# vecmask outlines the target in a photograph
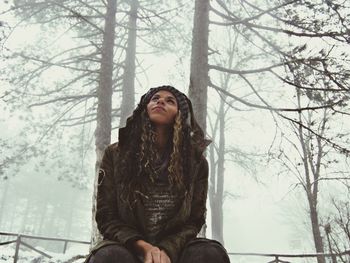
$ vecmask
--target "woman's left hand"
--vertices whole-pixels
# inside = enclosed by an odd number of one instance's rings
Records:
[[[171,263],[171,261],[169,257],[164,250],[161,250],[160,255],[160,262],[163,263]]]

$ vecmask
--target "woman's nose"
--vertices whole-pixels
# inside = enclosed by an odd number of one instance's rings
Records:
[[[163,98],[159,98],[157,101],[157,104],[164,104],[164,99]]]

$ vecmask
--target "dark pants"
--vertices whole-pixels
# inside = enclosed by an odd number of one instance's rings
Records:
[[[185,247],[179,259],[178,263],[199,263],[203,262],[208,263],[228,263],[230,262],[226,251],[220,243],[216,241],[202,238],[198,238],[189,242]],[[116,245],[111,245],[104,247],[100,248],[90,259],[88,263],[141,263],[142,261],[133,255],[129,250],[122,246]]]

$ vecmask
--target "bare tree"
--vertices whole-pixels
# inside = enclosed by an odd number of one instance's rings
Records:
[[[209,196],[211,211],[211,222],[212,234],[213,238],[224,244],[223,225],[223,213],[224,191],[224,178],[225,152],[226,154],[225,145],[225,112],[225,103],[223,98],[220,103],[219,110],[217,114],[217,120],[216,125],[217,129],[214,128],[213,134],[213,138],[217,130],[218,131],[219,143],[217,146],[213,143],[210,146],[210,177]],[[216,161],[214,151],[216,152],[217,156]]]
[[[308,215],[310,220],[315,249],[319,253],[324,253],[327,242],[326,237],[322,232],[321,214],[327,211],[320,211],[319,198],[322,181],[336,181],[346,179],[345,177],[335,177],[329,176],[330,167],[334,164],[336,170],[338,160],[331,157],[336,149],[339,156],[339,150],[329,143],[328,139],[335,140],[342,137],[342,132],[338,131],[333,127],[334,131],[331,132],[332,122],[334,114],[330,108],[325,107],[319,111],[314,112],[310,111],[298,111],[295,118],[291,119],[280,113],[279,114],[283,118],[288,120],[294,129],[294,134],[297,139],[297,143],[290,137],[285,138],[292,145],[298,156],[296,159],[292,157],[292,153],[285,150],[281,149],[278,157],[288,169],[290,173],[295,175],[303,189],[305,193],[309,211]],[[320,86],[319,90],[312,91],[308,90],[304,91],[300,89],[296,88],[296,106],[300,109],[303,102],[309,104],[314,103],[322,105],[326,101],[331,102],[340,98],[338,97],[330,97],[327,92],[330,84],[325,77],[319,76],[315,72],[307,70],[301,65],[296,64],[289,67],[293,75],[293,82],[300,86],[307,81],[311,81],[312,78],[316,78]],[[322,263],[326,262],[325,256],[317,256],[318,263]],[[341,171],[335,170],[337,174],[341,174]],[[342,100],[347,101],[347,97],[343,97]],[[326,227],[325,235],[328,233]]]
[[[322,158],[324,155],[324,145],[319,137],[315,138],[317,144],[316,149],[317,147],[316,154],[314,155],[312,139],[312,135],[309,134],[305,135],[304,133],[303,126],[299,124],[298,131],[298,138],[301,145],[301,157],[304,169],[304,174],[305,178],[303,181],[303,187],[305,191],[307,197],[309,208],[311,224],[315,247],[317,253],[324,253],[324,242],[321,235],[319,219],[318,207],[319,179],[321,175],[321,166]],[[327,119],[325,115],[320,125],[320,129],[319,133],[322,137],[323,133],[324,135]],[[325,263],[325,257],[319,256],[317,259],[318,263]],[[303,124],[303,116],[299,112],[299,122]],[[298,105],[300,105],[300,92],[297,90]],[[311,126],[310,119],[307,122],[307,126]]]
[[[115,33],[116,17],[116,0],[108,0],[106,13],[102,47],[101,54],[101,65],[99,83],[97,91],[98,96],[97,119],[95,134],[96,156],[94,192],[93,197],[93,207],[92,211],[93,213],[92,244],[95,244],[99,239],[99,233],[97,229],[95,218],[96,208],[96,202],[95,204],[98,176],[98,170],[102,159],[103,153],[107,145],[109,145],[111,141],[112,105],[113,83],[112,84],[113,76],[113,56]]]
[[[341,201],[333,199],[332,203],[335,209],[335,211],[331,218],[331,221],[325,226],[327,235],[328,242],[329,246],[329,251],[332,253],[340,253],[346,250],[350,247],[350,205],[349,201]],[[339,256],[339,260],[343,263],[347,263],[350,259],[349,255]]]
[[[71,182],[71,176],[79,174],[74,183],[81,186],[84,182],[80,176],[88,173],[80,171],[82,161],[77,161],[72,157],[70,163],[61,159],[57,149],[52,150],[59,145],[48,142],[53,138],[61,139],[66,127],[81,126],[76,129],[69,129],[77,131],[79,135],[72,135],[68,147],[83,159],[87,151],[92,147],[91,143],[93,135],[89,133],[90,124],[96,121],[97,97],[96,87],[98,83],[99,66],[101,51],[101,42],[103,29],[98,26],[104,19],[103,11],[106,7],[102,2],[90,1],[38,1],[34,2],[22,1],[15,1],[7,11],[16,16],[19,22],[10,30],[14,31],[27,24],[41,25],[41,29],[47,29],[47,34],[38,34],[36,43],[23,49],[14,49],[10,46],[6,49],[6,38],[4,41],[3,46],[7,56],[8,67],[4,68],[2,73],[6,74],[8,82],[12,85],[6,90],[3,98],[11,110],[19,111],[21,109],[25,110],[23,121],[29,122],[24,136],[38,137],[35,142],[30,143],[14,154],[16,161],[24,152],[26,157],[41,158],[48,156],[57,161],[52,164],[60,173],[59,178],[64,177]],[[75,36],[76,42],[61,46],[59,44],[61,40],[68,33]],[[46,117],[45,121],[39,120],[35,113],[38,108],[45,108]],[[56,72],[55,76],[61,78],[51,83],[47,83],[51,72]],[[14,70],[19,64],[23,65],[23,71]],[[118,113],[118,109],[113,109],[114,116]],[[114,81],[113,90],[118,85]],[[70,173],[73,169],[77,173]]]
[[[242,61],[232,68],[210,63],[209,68],[210,74],[227,73],[234,75],[240,85],[255,95],[258,102],[252,101],[251,96],[247,99],[226,91],[217,85],[214,80],[210,81],[210,86],[221,92],[235,99],[248,107],[283,112],[292,112],[314,110],[320,110],[324,107],[329,108],[337,112],[341,110],[349,82],[348,73],[349,69],[347,64],[342,62],[339,58],[339,52],[341,58],[346,60],[349,54],[341,51],[347,47],[349,24],[345,20],[350,11],[350,7],[343,3],[332,3],[328,1],[315,4],[310,2],[304,3],[295,0],[287,1],[270,1],[266,4],[259,1],[227,1],[217,0],[210,6],[214,18],[209,22],[212,27],[227,27],[241,35],[238,46],[241,51],[236,54],[236,60]],[[288,92],[292,87],[311,93],[320,89],[317,83],[307,80],[299,84],[292,80],[283,70],[293,63],[297,63],[303,66],[305,70],[317,72],[317,76],[323,76],[330,85],[325,91],[331,96],[342,97],[338,100],[324,100],[323,104],[295,107],[275,107],[268,97],[264,98],[263,93],[270,92],[278,87],[280,91],[284,89]],[[307,44],[308,39],[318,40],[329,39],[331,44],[326,43],[322,48],[318,47],[319,52],[309,52],[314,46]],[[258,91],[259,81],[265,78],[270,80],[261,91]],[[349,154],[348,150],[342,144],[336,145],[328,142],[340,151]],[[320,27],[327,21],[332,21],[332,25],[338,25],[333,27]],[[314,11],[327,15],[322,19],[313,15]],[[213,54],[221,54],[221,50],[217,49]],[[339,13],[339,8],[343,8],[343,12]],[[248,52],[245,47],[252,49]],[[328,138],[323,138],[325,142]]]
[[[209,45],[208,47],[209,27],[209,12],[210,6],[208,0],[196,0],[195,5],[193,29],[192,43],[190,76],[189,95],[192,101],[197,120],[204,131],[206,131],[207,103],[208,72],[208,53]]]
[[[126,52],[124,71],[123,77],[122,92],[121,112],[120,117],[120,122],[119,126],[122,127],[125,125],[127,117],[131,114],[134,108],[135,100],[135,88],[134,84],[135,80],[135,75],[136,65],[135,67],[136,59],[136,50],[137,28],[137,16],[139,5],[138,0],[131,0],[130,5],[128,28],[128,36]]]
[[[226,86],[214,84],[218,78],[213,78],[208,85],[215,89],[224,97],[229,97],[247,107],[268,110],[280,117],[294,123],[299,144],[300,154],[304,170],[298,177],[305,191],[308,202],[313,237],[316,251],[324,253],[324,242],[322,238],[318,206],[318,200],[319,182],[323,176],[322,166],[326,164],[325,157],[329,151],[328,147],[348,156],[350,152],[343,141],[327,132],[328,119],[333,115],[344,115],[349,114],[347,104],[348,97],[349,69],[348,65],[339,60],[335,51],[337,45],[345,48],[348,41],[348,24],[345,19],[350,9],[344,2],[335,4],[328,1],[316,4],[309,3],[305,4],[298,1],[270,1],[266,5],[260,1],[226,1],[218,0],[211,3],[210,11],[213,15],[210,21],[210,26],[229,28],[241,36],[238,42],[236,55],[234,64],[217,63],[209,63],[210,76],[220,73],[229,74],[236,77],[236,86],[245,87],[247,96],[243,97],[228,91]],[[280,106],[274,106],[269,97],[264,95],[272,92],[275,88],[284,89],[297,88],[298,103],[290,107]],[[308,52],[308,44],[294,44],[293,38],[318,39],[328,38],[333,45],[326,45],[316,53]],[[320,13],[327,13],[327,19],[339,27],[320,27],[324,20],[312,17],[315,9]],[[223,57],[225,44],[217,43],[217,49],[210,54],[216,57]],[[269,78],[271,83],[263,83],[267,86],[261,88],[260,82],[265,78]],[[294,78],[295,72],[293,68],[296,64],[298,69],[298,77]],[[319,256],[318,263],[324,263],[326,258]],[[249,92],[255,96],[258,102],[252,101],[252,96],[248,96]],[[286,41],[276,35],[290,37]],[[347,58],[349,54],[342,52],[343,59]],[[313,116],[320,116],[324,117],[311,120]],[[345,12],[338,12],[342,6]],[[299,10],[305,11],[300,15]],[[247,52],[246,47],[252,49]],[[226,56],[226,60],[232,59]]]
[[[216,117],[214,123],[210,120],[211,134],[214,142],[210,146],[209,156],[210,164],[210,175],[209,196],[211,212],[211,226],[213,238],[224,244],[224,233],[223,229],[224,213],[223,209],[224,197],[224,187],[225,165],[228,152],[226,148],[225,137],[227,118],[227,114],[229,107],[227,104],[227,95],[223,94],[220,97],[219,109],[214,112]],[[228,64],[232,65],[234,58],[235,38],[228,32],[229,49],[228,56],[229,54]],[[220,75],[222,85],[226,90],[229,86],[229,84],[232,79],[230,74]],[[214,143],[218,137],[218,144]]]

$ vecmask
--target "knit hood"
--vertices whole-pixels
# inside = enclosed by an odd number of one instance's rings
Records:
[[[205,139],[203,130],[199,125],[194,116],[192,104],[188,97],[183,93],[171,86],[159,86],[151,89],[141,97],[140,101],[130,117],[127,119],[125,127],[119,129],[119,147],[123,148],[123,146],[127,145],[129,141],[134,139],[141,134],[142,127],[141,126],[141,115],[144,110],[146,110],[147,105],[154,94],[161,90],[165,90],[171,92],[175,97],[177,101],[178,107],[181,112],[183,128],[183,133],[190,133],[192,145],[197,153],[201,155],[205,149],[207,145],[209,145],[211,141]]]

